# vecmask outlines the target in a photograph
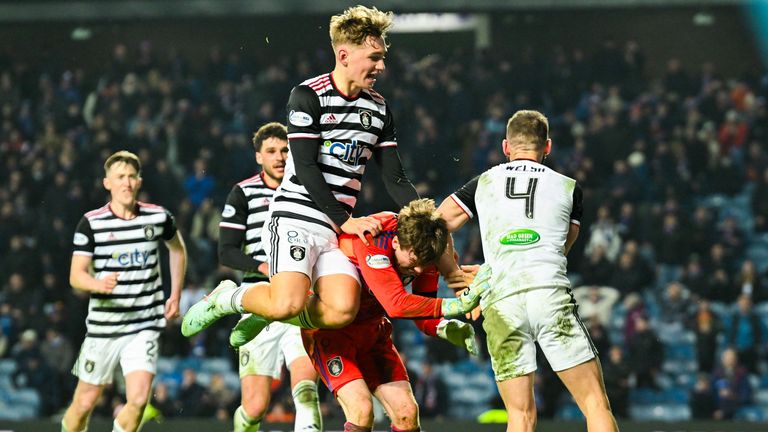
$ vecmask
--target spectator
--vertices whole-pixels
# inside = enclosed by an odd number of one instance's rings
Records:
[[[749,383],[747,370],[739,363],[737,351],[728,347],[721,355],[721,364],[714,373],[712,382],[715,393],[716,410],[714,412],[714,418],[718,420],[728,419],[732,419],[738,409],[747,405],[751,402],[752,394],[752,390]]]
[[[656,378],[661,368],[664,357],[664,352],[663,347],[656,334],[652,329],[648,320],[644,315],[639,315],[635,317],[635,333],[632,338],[628,340],[629,352],[631,360],[631,366],[636,378],[636,386],[639,388],[650,388],[655,390],[659,389]]]
[[[214,409],[210,394],[206,388],[197,382],[197,374],[194,369],[190,368],[183,369],[182,381],[177,396],[177,411],[181,417],[208,417],[214,415]]]
[[[765,292],[762,284],[760,276],[757,272],[754,262],[750,260],[745,260],[742,264],[739,272],[734,278],[734,286],[733,291],[737,292],[741,295],[749,296],[753,303],[760,303],[768,300],[768,293]]]
[[[614,345],[609,350],[608,361],[603,364],[603,372],[606,389],[607,394],[611,403],[612,410],[617,418],[627,418],[628,414],[631,370],[624,358],[622,347]]]
[[[597,247],[602,247],[606,259],[611,263],[615,262],[621,250],[622,240],[619,230],[619,226],[615,223],[611,217],[610,209],[607,205],[603,205],[598,209],[597,216],[597,221],[591,226],[589,238],[585,250],[586,255],[592,255],[592,251]]]
[[[448,396],[447,388],[441,377],[435,373],[430,362],[422,362],[422,367],[421,372],[413,382],[413,390],[419,409],[419,413],[422,418],[442,418],[448,415],[449,411]]]
[[[765,342],[764,337],[765,332],[762,322],[752,308],[752,302],[749,295],[742,294],[738,299],[737,304],[737,311],[732,315],[727,339],[728,344],[734,349],[740,360],[740,365],[744,366],[750,373],[757,373],[757,366]]]
[[[688,292],[679,282],[670,282],[667,286],[664,292],[659,298],[660,314],[661,321],[666,324],[672,324],[676,323],[682,325],[686,320],[690,312],[691,303]]]
[[[184,187],[187,192],[190,201],[194,208],[198,208],[202,204],[205,199],[209,197],[213,191],[215,184],[214,178],[207,173],[207,163],[203,158],[197,158],[194,163],[194,172],[185,178]]]
[[[689,404],[693,419],[704,420],[710,420],[714,418],[716,411],[715,394],[712,385],[712,380],[709,374],[705,373],[699,373],[691,395]]]
[[[696,340],[696,355],[698,368],[699,372],[711,374],[714,368],[719,336],[722,334],[723,330],[721,322],[718,316],[711,309],[707,300],[700,300],[697,309],[692,315],[688,323],[689,328],[694,332]]]
[[[574,289],[573,294],[579,306],[579,314],[582,320],[593,321],[605,326],[609,326],[611,314],[613,306],[619,298],[619,292],[615,288],[606,286],[582,286]]]
[[[582,264],[581,275],[582,276],[584,285],[597,285],[602,286],[608,284],[614,271],[614,265],[605,257],[605,248],[601,245],[597,244],[592,249],[587,261]]]
[[[162,381],[158,381],[155,386],[154,397],[150,403],[159,411],[163,418],[171,418],[177,415],[178,404],[171,398],[167,384]]]

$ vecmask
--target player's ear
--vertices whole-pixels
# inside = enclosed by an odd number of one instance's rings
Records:
[[[509,141],[505,138],[504,140],[503,138],[502,144],[503,154],[508,157],[510,156],[511,151]]]
[[[103,186],[107,191],[111,190],[110,182],[109,181],[108,177],[105,176],[102,181],[103,185]]]
[[[349,57],[349,51],[347,47],[342,45],[338,49],[336,53],[337,62],[341,64],[345,67],[348,65]]]
[[[551,153],[552,145],[552,140],[548,138],[545,145],[545,149],[544,153],[545,155],[549,155]]]
[[[397,235],[394,235],[392,241],[392,245],[393,249],[398,250],[400,249],[399,241]]]
[[[260,152],[255,152],[255,158],[256,162],[260,165],[263,165],[263,158]]]

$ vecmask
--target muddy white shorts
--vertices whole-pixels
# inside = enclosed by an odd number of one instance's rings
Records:
[[[72,369],[72,373],[82,381],[96,385],[112,383],[115,370],[119,361],[124,376],[138,370],[147,371],[155,375],[159,349],[159,332],[152,330],[149,330],[116,338],[95,338],[86,336],[75,364]]]

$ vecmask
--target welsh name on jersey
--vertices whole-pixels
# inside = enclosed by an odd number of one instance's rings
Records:
[[[472,180],[451,196],[455,201],[469,216],[478,218],[481,234],[484,257],[493,270],[491,288],[482,299],[483,308],[498,300],[524,290],[549,287],[570,287],[566,273],[567,260],[563,250],[571,223],[580,224],[582,209],[582,199],[581,190],[576,181],[534,161],[528,160],[515,160],[494,167]]]
[[[176,232],[175,222],[171,214],[162,207],[144,203],[137,203],[137,217],[129,220],[119,218],[113,214],[108,205],[85,214],[78,224],[73,241],[74,255],[91,256],[95,278],[100,279],[111,273],[119,273],[117,285],[110,294],[91,293],[87,321],[87,337],[113,338],[136,333],[145,330],[161,331],[165,327],[164,308],[164,296],[159,261],[159,240],[171,240]]]
[[[225,228],[245,230],[245,239],[243,245],[243,252],[255,260],[266,263],[267,259],[262,242],[262,228],[268,215],[268,210],[275,191],[265,184],[260,173],[237,184],[229,194],[222,216],[222,220],[219,225]],[[245,272],[243,276],[243,283],[253,283],[268,279],[265,275],[255,272]]]
[[[304,81],[292,91],[288,104],[288,131],[289,145],[293,147],[293,140],[305,138],[319,140],[321,144],[318,153],[317,163],[335,198],[350,215],[356,203],[367,161],[371,158],[373,147],[397,146],[394,122],[383,97],[373,90],[364,90],[354,99],[345,97],[335,86],[329,73]],[[300,219],[322,225],[339,233],[338,228],[312,200],[306,189],[297,177],[292,148],[285,166],[285,179],[277,190],[271,210],[273,215]]]

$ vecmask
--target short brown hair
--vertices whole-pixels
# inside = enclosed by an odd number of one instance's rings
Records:
[[[139,159],[134,153],[124,150],[122,150],[115,153],[108,157],[104,164],[105,173],[107,173],[112,166],[116,163],[124,163],[134,167],[138,174],[141,175],[141,164]]]
[[[511,146],[521,147],[527,150],[540,150],[544,148],[548,139],[548,120],[542,113],[532,110],[519,110],[508,120],[506,132],[506,138],[509,142]]]
[[[334,48],[341,44],[348,43],[355,45],[362,45],[368,36],[380,37],[386,41],[386,34],[392,25],[393,13],[381,11],[375,7],[369,8],[365,6],[358,5],[347,9],[340,14],[331,16],[329,30],[332,45]]]
[[[270,122],[260,127],[254,134],[252,140],[255,152],[260,152],[264,141],[270,138],[276,138],[280,140],[287,141],[287,130],[286,126],[278,122]]]
[[[419,265],[428,265],[436,263],[445,250],[447,246],[449,232],[445,221],[435,207],[434,200],[423,198],[412,201],[399,212],[397,231],[397,238],[402,248],[412,249]]]

